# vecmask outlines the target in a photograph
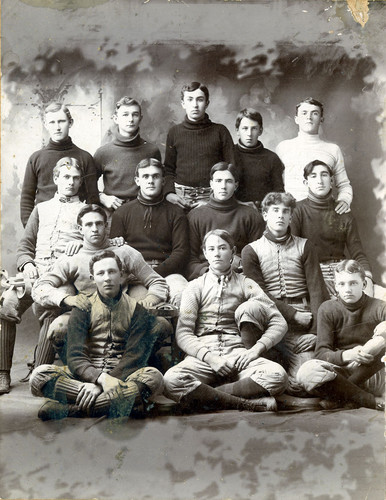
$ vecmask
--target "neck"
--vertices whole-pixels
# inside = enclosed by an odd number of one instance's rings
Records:
[[[332,199],[332,189],[327,195],[323,196],[320,196],[314,193],[310,190],[308,190],[308,198],[312,201],[313,201],[322,205],[325,204],[329,203]]]
[[[213,269],[210,265],[209,267],[210,271],[215,275],[219,277],[222,276],[229,276],[231,273],[231,265],[225,270],[223,270],[221,271]]]
[[[299,137],[306,140],[308,139],[310,140],[314,139],[319,138],[319,132],[311,133],[309,133],[299,130],[298,134],[298,138]]]
[[[340,296],[338,298],[342,303],[348,310],[355,310],[361,307],[367,299],[367,295],[364,293],[362,293],[362,295],[360,299],[357,302],[353,303],[348,303],[343,300]]]
[[[162,192],[157,195],[157,196],[150,198],[144,197],[141,191],[140,191],[137,196],[138,201],[142,204],[145,205],[150,206],[157,205],[163,201],[164,200],[164,196]]]
[[[104,295],[98,290],[98,294],[102,302],[111,307],[119,301],[122,295],[122,288],[121,286],[117,295],[113,297],[106,296]]]
[[[238,206],[238,202],[233,194],[232,197],[227,200],[221,200],[221,201],[217,199],[212,195],[211,194],[210,199],[208,205],[213,208],[220,210],[227,210],[234,207]]]
[[[279,243],[286,241],[291,235],[290,229],[288,226],[284,234],[281,231],[280,234],[276,231],[271,230],[268,226],[267,226],[264,232],[264,235],[270,240]]]
[[[105,234],[104,238],[101,243],[98,244],[94,244],[90,242],[85,239],[83,241],[83,249],[88,250],[100,250],[108,247],[109,245],[107,236]]]
[[[238,142],[238,146],[243,150],[245,150],[251,152],[255,151],[260,148],[261,145],[260,141],[257,141],[256,145],[252,146],[248,146],[244,145],[240,140]]]

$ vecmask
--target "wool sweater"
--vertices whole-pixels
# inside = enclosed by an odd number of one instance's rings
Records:
[[[93,294],[96,290],[95,282],[90,278],[89,261],[96,252],[103,250],[112,250],[122,260],[125,284],[133,278],[148,288],[148,294],[155,295],[162,301],[166,301],[168,294],[168,287],[164,279],[149,266],[138,251],[128,245],[124,245],[120,247],[110,246],[107,238],[102,245],[97,247],[84,241],[84,245],[77,254],[70,257],[65,255],[57,260],[52,269],[37,280],[33,286],[32,299],[44,307],[59,306],[67,296],[82,293],[89,295]],[[67,285],[71,285],[76,289],[71,294]]]
[[[68,242],[74,240],[82,241],[83,238],[77,223],[77,216],[84,204],[77,195],[69,198],[62,197],[56,193],[53,199],[38,204],[33,210],[25,228],[23,236],[20,241],[17,248],[17,267],[20,272],[27,263],[31,263],[37,266],[40,275],[48,269],[56,259],[63,255]],[[68,201],[60,201],[64,198]]]
[[[90,154],[76,146],[72,141],[70,137],[59,143],[54,142],[50,139],[48,145],[32,154],[28,161],[25,172],[21,195],[20,206],[20,216],[24,227],[35,205],[43,201],[47,201],[53,197],[57,189],[53,179],[53,169],[58,161],[64,157],[69,157],[77,159],[82,167],[84,172],[83,182],[80,187],[79,196],[82,201],[84,200],[88,203],[99,203],[99,195],[97,185],[97,180],[94,160]]]
[[[184,274],[189,258],[189,235],[187,218],[181,208],[163,199],[155,205],[146,205],[137,199],[125,204],[116,210],[113,215],[110,233],[110,237],[122,236],[128,244],[140,252],[147,262],[154,260],[162,262],[154,267],[155,271],[164,277],[174,273]]]
[[[205,354],[209,352],[207,347],[200,341],[200,337],[213,334],[216,332],[231,335],[240,335],[235,319],[235,311],[242,303],[249,302],[252,308],[256,303],[256,307],[263,308],[266,327],[260,340],[268,350],[283,338],[287,330],[286,323],[271,300],[266,296],[257,284],[245,276],[232,271],[223,281],[215,274],[210,269],[206,274],[190,282],[182,294],[179,318],[176,331],[177,343],[184,352],[202,360]]]
[[[324,141],[317,135],[310,135],[299,133],[298,137],[280,142],[277,147],[276,152],[285,166],[284,175],[284,180],[285,190],[293,195],[297,200],[301,200],[307,197],[308,191],[307,187],[303,184],[303,171],[305,166],[313,160],[319,160],[324,162],[332,169],[334,177],[334,183],[338,192],[337,201],[344,201],[350,206],[352,201],[353,193],[351,185],[346,172],[343,155],[338,145]]]
[[[102,372],[106,372],[115,377],[124,380],[138,369],[146,366],[153,346],[156,340],[155,336],[148,334],[155,324],[156,318],[125,293],[120,293],[116,299],[107,299],[100,296],[97,291],[89,298],[91,305],[91,310],[87,312],[74,308],[71,313],[68,325],[67,358],[70,371],[81,381],[95,383]]]
[[[189,279],[195,278],[202,274],[208,267],[208,263],[203,255],[201,247],[204,236],[208,231],[216,229],[223,229],[228,231],[234,239],[237,250],[237,255],[240,255],[243,248],[249,243],[260,237],[263,233],[265,224],[262,217],[258,211],[248,206],[242,205],[233,197],[229,200],[225,202],[216,201],[211,195],[210,201],[205,205],[199,206],[188,213],[189,231],[189,235],[191,250],[191,254],[189,266]]]
[[[373,336],[374,328],[381,322],[386,320],[386,302],[363,294],[360,300],[354,304],[349,304],[340,299],[329,300],[323,303],[319,309],[318,316],[317,339],[315,351],[316,358],[324,360],[340,366],[345,364],[342,359],[342,353],[346,350],[359,345],[363,345]]]
[[[213,165],[221,161],[234,164],[233,143],[230,133],[224,125],[213,123],[206,114],[202,121],[192,122],[186,117],[182,123],[174,126],[169,130],[166,143],[165,162],[166,175],[165,194],[174,193],[174,182],[187,186],[196,187],[209,187],[210,171]]]
[[[251,148],[245,147],[239,143],[234,145],[235,166],[240,170],[240,178],[239,187],[237,191],[237,198],[241,201],[245,202],[250,201],[261,203],[265,195],[270,192],[281,192],[284,190],[283,177],[284,166],[276,154],[263,146],[263,144],[259,141],[256,147]]]
[[[113,195],[125,200],[133,199],[137,196],[138,188],[134,180],[135,168],[140,161],[146,158],[154,158],[161,161],[161,155],[157,146],[141,138],[139,134],[132,139],[125,138],[116,131],[114,137],[113,141],[98,148],[94,155],[98,178],[103,175],[104,190],[103,192],[108,195]]]
[[[264,291],[275,303],[280,312],[289,323],[293,323],[296,309],[281,299],[286,298],[300,298],[305,297],[309,299],[313,319],[309,329],[309,333],[316,333],[317,317],[317,312],[320,305],[329,298],[320,269],[316,253],[313,244],[307,240],[293,235],[289,232],[286,238],[281,240],[276,239],[267,229],[261,238],[246,246],[242,252],[242,262],[244,274],[259,284]]]
[[[298,202],[292,216],[291,227],[292,234],[306,238],[313,242],[316,248],[318,254],[319,262],[331,260],[342,260],[346,258],[344,253],[346,248],[351,259],[355,259],[363,266],[366,271],[371,272],[370,264],[364,252],[358,231],[356,223],[351,213],[347,213],[339,215],[335,211],[336,202],[330,195],[324,199],[308,198]]]

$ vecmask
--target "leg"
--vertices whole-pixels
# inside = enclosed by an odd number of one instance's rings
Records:
[[[187,287],[188,281],[180,274],[171,274],[165,278],[166,281],[169,287],[169,297],[170,303],[178,308],[180,307],[181,297],[182,292]]]

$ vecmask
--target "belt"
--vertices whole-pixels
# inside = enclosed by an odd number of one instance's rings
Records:
[[[308,304],[308,300],[307,297],[293,297],[295,298],[287,297],[281,297],[277,300],[279,300],[287,304],[302,304],[305,306],[309,305]]]

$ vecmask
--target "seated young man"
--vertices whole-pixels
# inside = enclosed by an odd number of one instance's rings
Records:
[[[33,371],[30,381],[32,394],[49,398],[53,400],[44,404],[39,411],[38,415],[42,420],[57,419],[68,417],[99,417],[105,415],[112,417],[120,417],[129,416],[133,410],[137,413],[146,402],[148,397],[161,392],[163,388],[162,374],[156,369],[146,366],[156,339],[152,333],[156,318],[134,300],[122,291],[122,262],[114,252],[107,250],[95,254],[90,261],[89,269],[97,289],[89,298],[90,306],[88,311],[81,310],[76,307],[72,310],[68,325],[67,360],[69,366],[41,365]]]
[[[239,203],[235,197],[235,192],[238,186],[238,170],[231,164],[220,162],[213,166],[210,173],[210,184],[212,193],[208,204],[192,210],[188,215],[191,252],[188,274],[190,280],[202,275],[209,268],[201,248],[201,243],[206,233],[214,229],[223,229],[229,232],[235,241],[236,249],[232,267],[236,269],[240,267],[240,254],[244,246],[258,238],[262,235],[264,228],[264,222],[259,212],[250,207]]]
[[[278,156],[273,152],[265,148],[259,140],[259,136],[263,133],[263,120],[261,114],[253,108],[245,108],[238,113],[236,120],[235,127],[239,138],[238,143],[234,145],[234,151],[235,163],[240,171],[240,184],[237,193],[237,197],[239,201],[248,203],[257,208],[259,208],[265,195],[271,192],[279,192],[284,191],[283,176],[284,167]]]
[[[167,200],[186,209],[191,209],[208,201],[210,193],[209,180],[210,169],[215,163],[223,161],[233,164],[233,143],[230,133],[224,125],[211,122],[206,112],[209,102],[209,92],[207,87],[197,82],[193,82],[183,86],[181,93],[181,104],[186,113],[184,121],[170,129],[167,136],[165,156],[166,182],[164,190]]]
[[[77,222],[78,213],[85,204],[79,200],[78,192],[82,183],[83,173],[78,161],[74,158],[64,157],[58,161],[53,169],[53,181],[57,188],[57,192],[51,200],[40,202],[33,210],[29,218],[22,237],[17,248],[17,270],[23,274],[24,280],[30,282],[36,279],[50,268],[57,259],[64,254],[71,255],[77,252],[82,245],[82,237]],[[16,334],[16,324],[20,323],[22,315],[33,303],[30,293],[26,291],[22,298],[18,297],[16,290],[12,288],[3,293],[0,311],[0,343],[1,347],[0,362],[0,394],[10,392],[10,373]],[[43,312],[34,306],[34,311],[38,316]],[[41,353],[38,349],[35,355],[39,361]]]
[[[367,286],[366,293],[373,296],[373,285],[370,264],[363,250],[356,223],[351,213],[339,214],[335,211],[337,203],[332,196],[333,173],[330,167],[320,160],[315,160],[304,166],[304,183],[308,188],[308,197],[298,202],[294,211],[291,223],[292,234],[311,240],[315,245],[324,279],[331,297],[335,295],[334,270],[338,263],[345,259],[345,250],[350,258],[358,261],[365,270]]]
[[[318,309],[322,302],[329,298],[320,269],[316,253],[313,244],[306,239],[291,235],[289,226],[296,201],[290,193],[268,193],[262,203],[262,209],[263,217],[267,224],[266,230],[261,238],[246,246],[242,252],[242,262],[244,273],[259,284],[269,297],[273,299],[277,307],[289,325],[289,330],[285,337],[283,342],[278,348],[281,352],[281,361],[289,374],[289,385],[287,392],[294,395],[300,395],[300,391],[295,379],[298,368],[306,361],[313,358],[316,339],[316,321]]]
[[[155,158],[161,161],[161,155],[157,146],[141,138],[139,126],[142,119],[141,107],[137,100],[124,96],[116,104],[113,119],[117,127],[112,141],[100,147],[94,154],[98,177],[103,176],[104,191],[100,195],[100,201],[111,213],[127,201],[135,199],[138,192],[138,188],[134,180],[135,169],[137,164],[144,158]]]
[[[153,158],[141,160],[137,166],[135,172],[135,181],[140,189],[136,200],[131,201],[119,208],[113,214],[110,234],[111,238],[122,236],[126,242],[141,253],[148,264],[159,274],[164,277],[169,287],[171,303],[179,307],[181,292],[186,286],[187,282],[183,275],[186,269],[189,258],[189,236],[187,219],[182,209],[164,199],[162,191],[164,183],[164,167],[160,161]],[[142,286],[142,292],[147,293],[147,289]]]
[[[20,201],[20,212],[22,224],[25,227],[34,207],[41,202],[49,200],[53,197],[57,189],[52,177],[52,166],[65,157],[70,157],[76,159],[84,174],[84,181],[80,188],[79,195],[80,199],[89,203],[99,203],[99,198],[95,166],[92,156],[87,152],[81,149],[72,142],[69,132],[74,122],[69,109],[63,104],[55,102],[48,105],[44,111],[44,124],[50,136],[49,143],[44,147],[31,155],[26,166]]]
[[[346,213],[350,210],[353,194],[352,188],[345,168],[343,155],[338,145],[324,141],[319,136],[319,129],[323,119],[323,104],[312,97],[303,100],[296,107],[295,123],[299,126],[299,132],[296,138],[279,142],[276,152],[285,166],[284,177],[285,190],[292,193],[296,200],[301,200],[307,196],[307,189],[302,183],[302,177],[304,166],[317,158],[328,164],[333,173],[335,186],[337,190],[337,203],[335,209],[338,214]]]
[[[265,295],[257,284],[243,275],[232,271],[231,265],[235,252],[234,242],[230,234],[222,229],[209,232],[205,237],[203,243],[204,252],[209,264],[209,272],[189,283],[183,294],[176,334],[177,343],[186,354],[185,360],[168,370],[164,376],[166,396],[180,403],[183,408],[196,411],[230,409],[253,411],[276,410],[276,402],[273,396],[281,394],[285,390],[287,383],[287,374],[281,366],[262,357],[269,350],[282,339],[286,332],[287,325],[271,300]],[[244,347],[243,336],[253,334],[258,339],[249,350]]]
[[[385,374],[383,358],[386,342],[386,302],[368,296],[363,292],[366,285],[364,268],[354,260],[344,260],[335,267],[335,284],[338,294],[338,300],[332,299],[322,304],[318,312],[318,329],[315,353],[316,359],[307,362],[298,371],[297,378],[302,387],[311,394],[321,397],[333,404],[343,407],[347,404],[384,411],[384,378]],[[323,407],[329,407],[328,403],[323,402]]]
[[[32,290],[32,297],[39,305],[52,310],[51,322],[55,316],[56,318],[51,325],[48,333],[41,332],[39,343],[49,344],[51,340],[57,349],[60,349],[65,341],[69,316],[69,312],[62,314],[66,309],[76,307],[87,312],[90,305],[88,297],[94,293],[96,288],[95,281],[90,278],[89,267],[90,260],[95,253],[101,250],[112,250],[122,260],[126,286],[139,283],[144,285],[147,289],[147,295],[137,302],[147,308],[153,308],[158,304],[166,301],[168,294],[168,287],[164,279],[149,266],[138,251],[128,245],[119,246],[112,246],[107,237],[107,217],[103,208],[96,205],[85,205],[78,215],[77,221],[83,236],[83,246],[77,254],[70,257],[65,256],[57,260],[51,270],[39,278],[35,283]],[[170,331],[169,323],[163,318],[158,318],[160,322],[159,327],[165,330],[165,337],[167,337]],[[47,356],[42,362],[50,363],[54,360]]]

